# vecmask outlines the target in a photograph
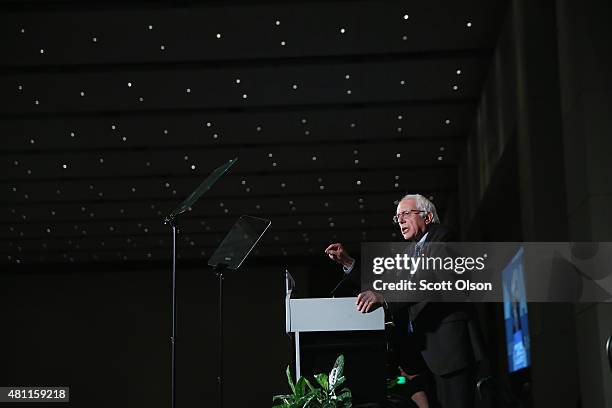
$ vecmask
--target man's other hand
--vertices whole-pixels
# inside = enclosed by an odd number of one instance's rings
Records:
[[[325,253],[329,256],[329,258],[337,262],[343,266],[349,268],[353,265],[354,261],[354,257],[353,259],[346,250],[341,243],[335,243],[330,245],[325,249]]]
[[[362,292],[357,296],[356,306],[358,311],[364,313],[368,313],[376,309],[381,306],[384,301],[382,294],[375,292],[371,290],[366,291]]]

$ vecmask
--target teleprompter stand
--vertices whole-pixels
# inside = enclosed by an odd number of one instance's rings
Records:
[[[177,248],[178,220],[178,216],[192,207],[203,194],[211,188],[220,177],[224,175],[237,160],[236,157],[223,165],[217,168],[169,215],[164,219],[164,224],[171,226],[173,246],[172,255],[172,283],[171,287],[172,317],[172,333],[170,338],[171,346],[171,407],[175,408],[176,400],[176,318],[176,270]]]
[[[223,278],[223,273],[227,270],[234,270],[238,269],[271,224],[270,220],[244,215],[237,220],[209,260],[208,265],[213,267],[218,280],[218,378],[218,407],[223,408]]]

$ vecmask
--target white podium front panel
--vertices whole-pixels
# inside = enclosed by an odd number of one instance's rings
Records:
[[[384,330],[384,310],[379,308],[369,313],[357,312],[356,297],[349,298],[315,298],[293,299],[287,298],[286,313],[287,332],[343,331],[366,330]]]

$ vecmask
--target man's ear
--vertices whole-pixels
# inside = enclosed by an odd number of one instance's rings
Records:
[[[425,217],[424,219],[424,223],[427,225],[431,223],[433,218],[433,214],[432,212],[428,212]]]

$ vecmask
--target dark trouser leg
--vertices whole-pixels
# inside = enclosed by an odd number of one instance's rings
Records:
[[[475,367],[469,367],[450,374],[440,376],[436,375],[435,377],[437,396],[441,408],[473,408],[474,404],[476,381],[476,371]]]

